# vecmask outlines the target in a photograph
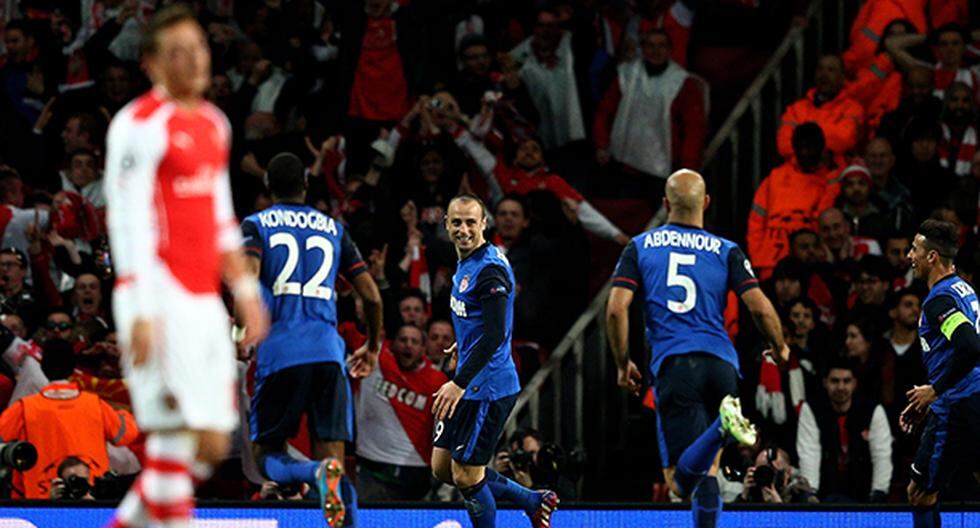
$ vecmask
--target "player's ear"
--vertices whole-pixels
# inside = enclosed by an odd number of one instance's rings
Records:
[[[711,201],[711,199],[710,195],[706,194],[705,194],[703,206],[703,210],[707,210],[710,205]]]
[[[668,213],[671,211],[671,207],[669,202],[666,196],[662,197],[662,202],[665,209]]]

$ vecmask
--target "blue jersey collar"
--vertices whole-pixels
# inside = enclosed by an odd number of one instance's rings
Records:
[[[459,260],[460,264],[461,263],[465,262],[473,258],[486,251],[491,245],[489,241],[485,241],[485,243],[476,249],[465,258]]]

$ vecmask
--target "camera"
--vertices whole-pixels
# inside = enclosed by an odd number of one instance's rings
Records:
[[[0,467],[23,471],[33,468],[37,461],[38,456],[36,448],[30,442],[24,441],[12,441],[0,443]]]
[[[533,453],[520,449],[511,451],[509,458],[515,470],[525,471],[530,467],[533,462]]]
[[[65,498],[75,500],[81,499],[92,491],[92,487],[86,478],[79,475],[70,475],[65,480]]]
[[[767,464],[755,467],[754,477],[757,487],[761,488],[773,485],[777,491],[782,491],[785,479],[785,475],[784,471],[775,469],[772,465]]]

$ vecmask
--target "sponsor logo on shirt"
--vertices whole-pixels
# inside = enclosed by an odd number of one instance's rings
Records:
[[[420,411],[424,409],[428,401],[428,397],[417,393],[409,389],[401,387],[387,380],[382,378],[377,381],[374,388],[376,393],[384,399],[393,399],[407,406]]]
[[[451,296],[450,301],[450,306],[455,315],[462,318],[467,318],[467,312],[465,302],[458,299],[454,296]]]

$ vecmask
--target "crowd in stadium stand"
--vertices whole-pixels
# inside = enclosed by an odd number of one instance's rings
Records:
[[[443,351],[455,342],[447,298],[456,256],[442,221],[449,199],[464,190],[484,197],[493,219],[492,242],[505,250],[518,282],[513,340],[522,380],[526,381],[589,302],[590,249],[603,239],[622,245],[634,235],[607,218],[595,198],[641,198],[658,204],[666,175],[681,167],[699,168],[712,123],[732,105],[721,64],[738,56],[750,80],[790,23],[801,24],[804,2],[700,0],[429,1],[423,0],[196,0],[191,3],[209,37],[214,72],[208,98],[225,112],[233,127],[231,172],[236,211],[241,219],[272,204],[263,182],[266,162],[282,151],[294,152],[309,166],[309,204],[346,224],[383,294],[386,340],[377,371],[354,386],[357,417],[356,467],[362,500],[447,498],[432,486],[428,468],[432,425],[430,396],[453,371]],[[725,483],[726,500],[781,502],[900,500],[917,439],[901,434],[897,425],[907,389],[925,381],[916,329],[924,286],[912,280],[906,253],[918,222],[938,217],[962,227],[959,272],[971,280],[978,264],[978,97],[980,93],[980,35],[959,24],[970,19],[966,1],[865,1],[849,33],[849,49],[821,57],[806,96],[787,107],[775,143],[784,161],[765,176],[747,213],[747,252],[783,320],[794,353],[786,370],[762,361],[760,340],[746,314],[731,311],[728,321],[741,356],[743,404],[762,431],[762,448],[738,453],[748,470]],[[156,0],[0,0],[3,54],[0,58],[0,309],[7,331],[0,376],[0,438],[23,437],[26,423],[65,421],[63,427],[92,429],[83,443],[68,445],[46,428],[38,445],[43,464],[14,480],[14,497],[71,496],[70,476],[131,475],[138,471],[142,443],[129,414],[110,307],[113,273],[101,175],[107,126],[115,112],[149,87],[137,60],[140,27],[158,5]],[[290,499],[308,492],[265,482],[249,459],[244,432],[232,458],[200,494],[205,497]],[[365,340],[358,299],[340,287],[340,332],[352,350]],[[501,451],[536,451],[547,442],[527,430]],[[524,482],[539,478],[508,455],[495,463]],[[250,364],[242,357],[242,413],[247,412]],[[389,413],[368,390],[398,401],[403,412]],[[78,406],[78,413],[59,417],[47,400]],[[777,470],[764,480],[760,466]],[[778,13],[786,27],[768,23]]]

